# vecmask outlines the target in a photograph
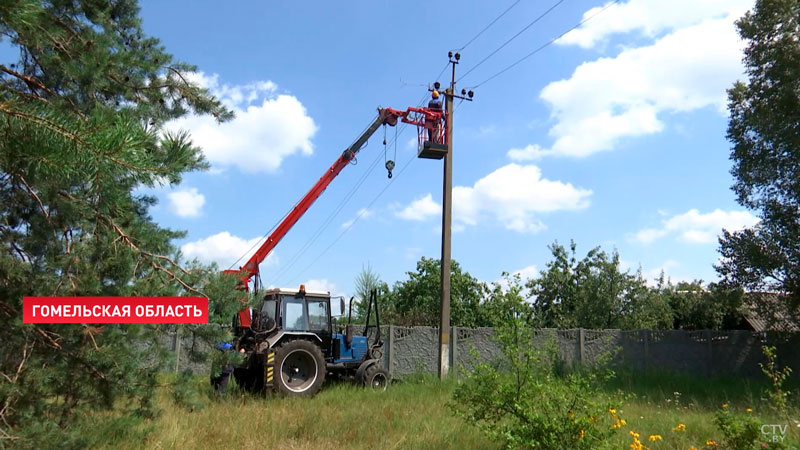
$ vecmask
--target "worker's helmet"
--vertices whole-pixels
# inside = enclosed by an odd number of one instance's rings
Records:
[[[432,98],[436,99],[439,98],[439,92],[437,90],[433,90],[432,93]]]

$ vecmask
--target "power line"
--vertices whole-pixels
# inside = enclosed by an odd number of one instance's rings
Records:
[[[465,44],[456,51],[460,52],[464,50],[464,49],[474,41],[489,28],[507,13],[522,0],[517,0],[505,10],[491,22],[479,32],[474,36]]]
[[[300,278],[320,259],[350,230],[361,217],[365,211],[361,211],[361,212],[333,241],[307,266],[300,272],[298,274],[295,278]],[[408,159],[396,176],[391,179],[389,183],[375,196],[365,209],[369,209],[383,194],[399,176],[401,176],[411,162],[417,159],[413,154],[412,157]]]
[[[274,278],[277,281],[285,275],[317,240],[343,209],[358,189],[365,181],[377,165],[382,155],[378,154],[365,172],[349,191],[342,199],[318,228],[306,242],[280,271]]]
[[[596,13],[586,18],[549,41],[498,72],[481,82],[473,86],[469,87],[473,89],[478,87],[493,79],[509,70],[522,62],[528,58],[536,54],[545,48],[549,46],[568,33],[576,29],[605,11],[613,5],[619,2],[619,0],[613,0]]]
[[[296,208],[300,201],[299,199],[281,218],[258,240],[245,252],[235,261],[227,269],[232,269],[240,261],[252,251],[263,243],[263,239],[267,238],[272,231],[285,219],[294,208]],[[364,128],[361,134],[369,127],[372,122],[370,120]]]
[[[552,11],[565,0],[558,0],[558,1],[513,36],[502,44],[483,59],[461,76],[458,81],[462,79],[477,68],[507,45],[532,26],[548,15]]]

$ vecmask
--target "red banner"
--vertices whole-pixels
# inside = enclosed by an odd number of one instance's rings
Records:
[[[208,323],[208,298],[198,297],[23,297],[23,323]]]

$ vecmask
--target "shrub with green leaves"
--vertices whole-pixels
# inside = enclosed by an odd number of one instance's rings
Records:
[[[454,392],[452,406],[457,414],[469,423],[478,426],[506,448],[541,449],[595,449],[607,446],[607,440],[617,429],[625,425],[625,421],[616,416],[614,400],[600,391],[600,386],[614,373],[602,367],[587,369],[566,370],[552,342],[541,347],[534,345],[536,331],[530,324],[529,305],[521,299],[519,280],[515,279],[508,290],[495,289],[490,303],[505,310],[504,319],[495,324],[496,338],[505,359],[496,363],[480,362],[472,371],[467,373]]]

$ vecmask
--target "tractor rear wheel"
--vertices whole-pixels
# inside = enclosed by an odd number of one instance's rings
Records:
[[[380,391],[385,391],[388,387],[391,381],[391,374],[385,369],[377,365],[379,364],[374,364],[365,370],[364,381],[364,385],[369,388]]]
[[[280,393],[291,396],[314,396],[323,385],[326,373],[325,362],[320,348],[312,342],[305,340],[293,340],[282,343],[276,350],[276,358],[275,362],[277,375],[275,382],[275,386]]]

